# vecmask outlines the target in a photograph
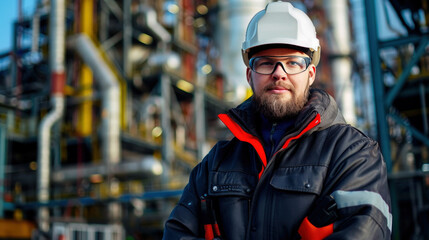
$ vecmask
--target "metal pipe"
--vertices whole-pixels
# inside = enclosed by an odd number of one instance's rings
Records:
[[[64,95],[65,65],[64,61],[65,51],[65,0],[51,0],[50,31],[50,36],[49,57],[51,68],[51,96],[52,109],[41,122],[39,130],[38,149],[38,177],[37,181],[38,193],[37,197],[39,202],[44,203],[49,201],[50,169],[50,139],[52,126],[63,116],[64,106]],[[42,207],[38,209],[38,222],[40,231],[46,232],[49,231],[49,209],[46,207]]]
[[[35,11],[35,13],[32,19],[32,39],[31,52],[36,54],[39,50],[40,39],[40,20],[41,16],[49,12],[50,11],[50,7],[48,5],[48,0],[44,0],[42,1],[37,1],[36,6],[37,4],[37,7]]]
[[[270,1],[264,0],[218,0],[219,10],[218,16],[219,22],[216,37],[217,46],[220,46],[221,57],[221,69],[225,76],[227,83],[224,90],[229,93],[224,96],[229,100],[235,102],[240,102],[246,97],[249,86],[246,80],[246,68],[242,61],[242,58],[240,50],[243,39],[242,38],[245,34],[247,25],[253,16],[255,14],[264,8],[265,4]]]
[[[48,113],[46,117],[42,121],[39,128],[38,151],[38,201],[42,203],[49,202],[50,173],[50,150],[51,140],[50,142],[51,134],[51,130],[54,124],[62,117],[64,109],[64,96],[52,96],[51,101],[52,107],[52,111]],[[38,221],[40,229],[45,232],[49,231],[49,211],[47,207],[40,207],[38,214]]]
[[[204,89],[206,85],[207,80],[207,76],[201,73],[201,68],[204,63],[203,59],[200,52],[199,60],[197,66],[198,66],[197,73],[196,85],[194,97],[194,103],[196,111],[194,111],[195,113],[196,137],[197,141],[197,159],[201,161],[207,153],[205,147],[206,149],[206,128],[205,107],[206,109],[205,102],[205,97]]]
[[[157,15],[154,9],[150,7],[144,5],[143,7],[142,5],[142,12],[144,15],[145,23],[147,27],[151,30],[152,30],[155,35],[161,40],[161,42],[165,44],[171,42],[172,38],[170,34],[158,21]]]
[[[160,81],[161,87],[161,100],[160,98],[161,105],[161,109],[162,113],[161,116],[162,138],[162,154],[164,162],[169,166],[170,166],[172,162],[174,157],[172,149],[173,149],[172,138],[171,115],[171,81],[169,76],[163,71]]]
[[[332,75],[335,88],[335,95],[339,106],[347,122],[352,125],[356,124],[355,105],[353,88],[351,80],[352,72],[351,47],[351,33],[348,18],[349,11],[348,6],[348,0],[327,0],[323,1],[327,14],[328,20],[331,27],[333,40],[330,43],[330,48],[332,56],[338,56],[333,58],[331,62],[332,70]]]
[[[84,63],[81,67],[80,73],[79,84],[80,88],[79,97],[83,99],[83,102],[79,105],[78,112],[78,121],[76,129],[80,136],[85,137],[92,135],[93,128],[92,130],[93,122],[92,113],[93,103],[91,98],[93,94],[93,75],[89,66]],[[87,0],[85,1],[80,1],[80,18],[79,24],[81,32],[85,34],[91,38],[93,37],[94,26],[93,22],[94,22],[93,16],[94,10],[94,2],[91,0]]]
[[[49,55],[51,67],[51,73],[56,74],[64,74],[65,64],[64,62],[65,56],[65,0],[53,0],[51,3],[50,29],[50,36]],[[56,93],[63,93],[63,89],[51,89]]]
[[[101,55],[92,41],[86,34],[80,34],[70,38],[68,43],[80,56],[83,60],[91,69],[102,93],[102,108],[101,112],[102,122],[102,128],[101,132],[102,138],[102,154],[103,160],[107,163],[118,163],[120,159],[120,125],[119,121],[120,113],[120,91],[118,81],[113,72],[105,62]]]
[[[81,169],[77,169],[76,167],[65,167],[59,170],[52,173],[52,181],[58,183],[70,181],[74,181],[78,178],[89,178],[93,175],[98,174],[98,175],[107,176],[110,174],[117,176],[128,176],[132,174],[137,174],[143,176],[148,176],[152,177],[159,176],[163,171],[163,167],[159,161],[152,157],[145,157],[141,159],[133,159],[133,161],[126,162],[122,162],[114,165],[114,168],[110,170],[104,165],[85,165],[85,167]]]
[[[38,52],[39,48],[39,44],[40,28],[40,16],[41,12],[40,8],[38,8],[35,13],[33,17],[32,24],[32,43],[31,52],[35,53]]]
[[[106,63],[93,42],[86,34],[83,33],[71,38],[69,43],[74,50],[80,55],[83,60],[92,70],[95,79],[101,89],[102,101],[102,108],[101,112],[102,124],[101,132],[102,146],[102,159],[106,165],[107,171],[106,175],[110,186],[113,168],[120,160],[120,90],[118,82],[113,72]],[[108,206],[109,219],[114,222],[119,221],[121,216],[120,212],[120,208],[118,204],[110,203]]]

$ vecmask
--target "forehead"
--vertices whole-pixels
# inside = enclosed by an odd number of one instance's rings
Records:
[[[283,56],[288,55],[303,56],[307,56],[307,55],[300,51],[294,49],[286,48],[268,48],[270,49],[265,49],[255,53],[252,57],[265,56]]]

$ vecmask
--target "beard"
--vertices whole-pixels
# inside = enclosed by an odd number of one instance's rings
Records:
[[[307,85],[305,89],[303,94],[297,94],[294,86],[283,81],[278,81],[271,84],[267,86],[263,89],[262,94],[254,94],[253,98],[253,102],[257,112],[261,113],[263,116],[272,121],[277,121],[289,118],[295,118],[303,108],[308,101],[309,91],[309,79],[307,79]],[[272,94],[266,94],[266,91],[276,86],[281,86],[290,89],[291,95],[290,99],[288,96]],[[252,80],[251,85],[253,92],[255,93]]]

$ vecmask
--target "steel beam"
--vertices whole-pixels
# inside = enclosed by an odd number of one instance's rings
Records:
[[[429,147],[429,138],[422,133],[417,129],[412,126],[399,116],[396,114],[391,113],[391,114],[388,115],[396,122],[401,125],[410,132],[413,136],[414,137]]]
[[[406,82],[408,78],[410,75],[412,69],[425,52],[425,50],[429,42],[429,38],[428,36],[424,36],[419,42],[418,48],[417,49],[414,53],[404,69],[394,85],[390,91],[388,92],[387,97],[385,103],[386,108],[390,106]],[[379,67],[382,65],[376,65]],[[381,73],[381,69],[380,67],[380,71]]]
[[[390,142],[390,138],[388,129],[388,125],[386,117],[386,105],[384,104],[385,96],[382,72],[381,65],[381,61],[379,53],[379,48],[378,29],[376,16],[375,7],[376,1],[370,0],[365,0],[366,20],[368,32],[368,38],[369,52],[373,54],[370,59],[370,63],[372,76],[372,80],[374,95],[374,100],[376,113],[378,136],[378,140],[380,144],[382,153],[384,157],[387,166],[388,172],[392,172],[392,164]]]

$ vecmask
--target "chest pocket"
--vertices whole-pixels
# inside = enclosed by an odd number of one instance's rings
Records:
[[[240,196],[250,198],[258,180],[258,177],[240,172],[223,172],[211,171],[209,174],[209,186],[208,195],[213,197],[230,196]]]
[[[299,166],[295,167],[288,167],[278,168],[274,173],[269,184],[276,189],[281,190],[289,191],[306,192],[315,194],[319,195],[321,193],[323,186],[323,181],[327,171],[327,167],[323,166]]]

